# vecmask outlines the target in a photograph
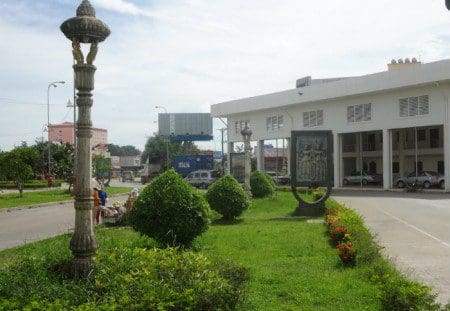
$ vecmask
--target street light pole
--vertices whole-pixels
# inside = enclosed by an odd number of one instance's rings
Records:
[[[57,84],[65,84],[65,81],[57,81],[53,82],[48,85],[47,94],[47,119],[48,139],[48,173],[50,176],[51,172],[51,151],[50,132],[50,94],[49,96],[50,88],[52,87],[56,88],[57,86]]]
[[[72,42],[72,53],[76,63],[73,67],[75,74],[75,86],[78,91],[76,102],[78,109],[77,136],[77,171],[75,204],[75,227],[70,243],[70,248],[73,254],[72,267],[72,273],[74,277],[87,277],[91,272],[95,252],[98,247],[98,243],[93,230],[93,203],[91,183],[92,174],[91,169],[91,143],[92,129],[91,108],[93,104],[92,93],[94,86],[94,74],[97,68],[93,65],[98,51],[98,44],[106,39],[110,34],[110,29],[105,23],[96,18],[96,11],[88,0],[83,0],[77,10],[76,16],[65,21],[60,27],[66,38]],[[85,58],[81,49],[81,44],[90,44],[89,54]]]

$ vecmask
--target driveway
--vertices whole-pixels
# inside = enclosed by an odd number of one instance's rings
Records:
[[[66,204],[55,203],[53,205],[28,209],[21,209],[9,211],[0,211],[0,250],[13,247],[66,233],[73,230],[75,212],[73,203],[64,203]],[[111,198],[108,201],[125,201],[128,195]]]
[[[334,194],[334,198],[362,215],[366,224],[375,235],[378,242],[383,248],[386,256],[391,258],[400,270],[413,279],[418,279],[433,287],[439,295],[438,300],[443,303],[447,303],[450,299],[450,194],[427,194],[365,191],[338,191]]]

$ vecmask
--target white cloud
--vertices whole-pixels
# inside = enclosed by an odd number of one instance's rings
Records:
[[[207,112],[212,103],[292,88],[297,78],[307,75],[315,77],[347,76],[383,71],[391,58],[420,57],[425,62],[448,57],[448,39],[450,35],[450,19],[442,1],[408,0],[390,1],[386,0],[308,1],[304,0],[214,1],[195,0],[183,1],[158,1],[92,0],[97,9],[98,17],[110,23],[112,34],[100,47],[97,62],[95,100],[93,115],[94,125],[108,128],[110,139],[116,143],[143,146],[146,136],[157,130],[153,121],[157,119],[155,105],[162,105],[172,112]],[[8,86],[0,90],[0,96],[28,101],[44,100],[47,82],[57,79],[71,80],[71,59],[69,43],[62,36],[56,26],[52,29],[32,26],[0,19],[0,59],[5,60],[0,75],[0,85]],[[0,102],[0,130],[11,132],[18,120],[23,118],[23,133],[38,132],[45,120],[45,107],[33,107],[29,116],[17,107],[5,106]],[[67,110],[63,105],[71,95],[70,85],[52,91],[52,102],[62,104],[53,108],[55,120],[63,118]],[[0,135],[0,148],[9,147],[22,139],[11,136],[5,138]],[[33,22],[44,19],[45,10],[37,14],[33,11]],[[28,12],[18,8],[17,15],[22,20]],[[25,0],[20,0],[16,3],[24,7]],[[15,118],[4,117],[5,113]]]

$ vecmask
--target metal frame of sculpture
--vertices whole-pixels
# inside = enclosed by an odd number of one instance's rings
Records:
[[[325,202],[331,194],[333,185],[333,163],[332,159],[333,145],[333,137],[331,131],[291,131],[291,186],[293,194],[299,203],[295,213],[304,216],[315,216],[322,215],[325,211]],[[319,199],[313,202],[307,202],[301,198],[297,191],[297,187],[306,187],[310,188],[325,187],[327,192]]]
[[[102,42],[110,35],[110,28],[96,17],[95,10],[88,0],[83,0],[77,10],[76,16],[65,21],[60,28],[63,33],[72,43],[72,53],[76,63],[73,67],[75,74],[75,87],[78,91],[76,103],[79,111],[76,127],[77,139],[77,170],[75,204],[75,230],[70,242],[70,248],[74,257],[72,263],[72,273],[74,277],[84,277],[91,273],[94,256],[98,243],[94,234],[92,213],[93,207],[93,199],[91,185],[92,174],[91,163],[91,143],[92,131],[91,108],[93,104],[92,93],[94,86],[94,74],[97,68],[93,64],[98,51],[98,43]],[[91,45],[90,50],[85,60],[80,43]]]

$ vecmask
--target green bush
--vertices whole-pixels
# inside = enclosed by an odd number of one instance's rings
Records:
[[[194,239],[208,229],[209,223],[209,207],[203,196],[201,195],[193,188],[178,174],[173,170],[169,170],[156,178],[146,187],[138,198],[131,211],[129,218],[129,222],[134,229],[139,232],[153,238],[162,245],[177,246],[190,246]]]
[[[251,190],[253,197],[257,198],[261,198],[273,195],[273,194],[275,190],[275,184],[271,177],[270,176],[264,173],[257,171],[256,171],[251,174],[250,178],[250,182]]]
[[[44,188],[48,188],[48,186],[47,181],[35,180],[27,182],[24,185],[24,189],[31,189]],[[15,189],[18,187],[11,181],[3,181],[1,182],[0,183],[0,188],[7,189]],[[52,186],[53,188],[57,187],[61,187],[62,183],[62,181],[58,180],[54,180]]]
[[[50,267],[43,259],[32,258],[10,265],[0,273],[0,310],[15,310],[19,309],[36,310],[102,310],[226,310],[235,309],[237,303],[241,300],[243,292],[242,285],[248,278],[246,270],[239,266],[228,264],[212,263],[200,254],[169,248],[163,250],[159,249],[121,248],[100,251],[97,255],[92,274],[86,280],[74,281],[66,278],[66,261]]]
[[[235,178],[228,174],[223,177],[210,186],[206,194],[206,198],[211,208],[223,216],[224,219],[231,220],[241,215],[243,211],[249,207],[250,203],[248,196],[236,180]]]

